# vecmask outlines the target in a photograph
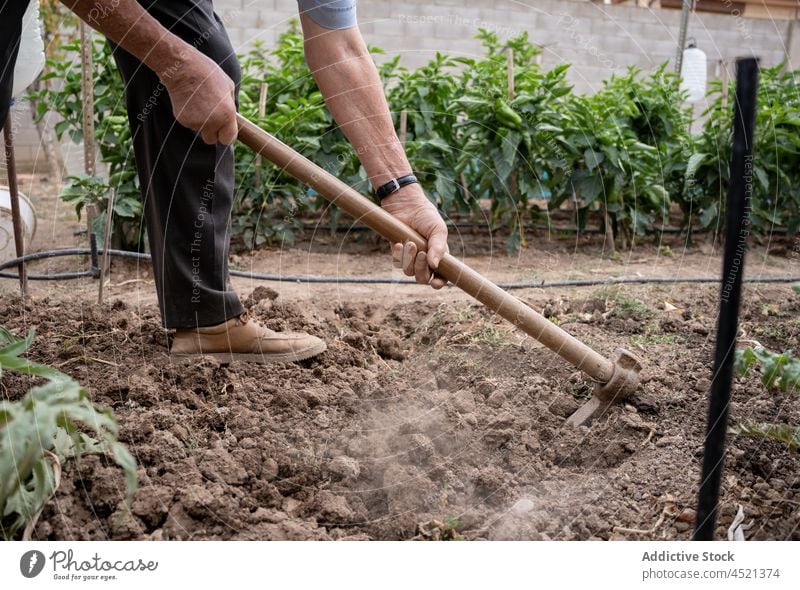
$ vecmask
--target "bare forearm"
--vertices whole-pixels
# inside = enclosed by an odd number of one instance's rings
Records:
[[[157,74],[169,92],[173,113],[177,121],[186,127],[199,132],[206,143],[212,144],[218,142],[229,145],[235,140],[237,132],[234,83],[214,61],[167,30],[135,0],[60,0],[86,22],[136,57]]]
[[[405,152],[396,134],[379,75],[357,27],[342,30],[326,29],[318,25],[305,14],[301,14],[305,43],[306,60],[331,112],[342,130],[356,150],[373,186],[376,187],[411,171]],[[436,208],[427,197],[419,184],[410,184],[398,189],[380,202],[383,208],[426,238],[428,243],[427,252],[418,251],[414,242],[392,244],[393,259],[406,275],[415,277],[419,284],[428,284],[437,289],[443,287],[447,281],[433,272],[447,251],[447,228]]]
[[[306,60],[332,114],[342,130],[355,149],[373,185],[378,186],[411,171],[405,152],[396,134],[379,75],[358,29],[334,30],[323,29],[307,18],[303,18]]]
[[[60,0],[88,24],[122,47],[160,75],[168,74],[173,69],[180,65],[192,48],[166,29],[135,0]]]

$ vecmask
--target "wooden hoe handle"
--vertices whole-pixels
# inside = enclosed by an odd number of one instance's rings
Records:
[[[415,231],[352,188],[245,118],[238,114],[239,140],[289,174],[312,188],[323,197],[375,231],[391,243],[414,242],[420,252],[428,250],[426,240]],[[537,340],[598,382],[605,384],[612,380],[615,364],[548,320],[521,301],[493,283],[450,254],[446,254],[441,260],[436,272]]]

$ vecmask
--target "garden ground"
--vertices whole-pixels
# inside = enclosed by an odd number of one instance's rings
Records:
[[[33,297],[23,304],[14,294],[14,281],[1,280],[0,324],[19,334],[38,329],[30,358],[59,367],[87,386],[94,401],[113,409],[121,425],[121,437],[139,462],[140,487],[130,512],[123,507],[124,479],[112,462],[93,456],[68,465],[56,496],[43,513],[33,537],[41,539],[619,539],[687,539],[690,535],[701,458],[718,289],[716,285],[655,285],[521,290],[515,294],[606,356],[619,346],[629,347],[648,361],[646,381],[628,404],[616,406],[587,428],[562,428],[563,421],[591,393],[591,383],[543,347],[452,288],[436,294],[417,286],[270,284],[233,280],[255,314],[273,328],[302,328],[327,339],[329,352],[301,364],[267,366],[170,360],[160,325],[148,267],[115,261],[107,305],[95,306],[96,281],[32,285]],[[484,234],[453,236],[451,249],[496,281],[642,276],[710,276],[719,272],[720,258],[704,237],[685,251],[676,236],[668,248],[644,243],[613,258],[601,256],[602,240],[538,234],[516,258],[505,257],[503,243]],[[724,536],[740,504],[744,510],[747,539],[800,539],[800,458],[780,443],[734,436],[729,442],[718,535]],[[392,273],[385,245],[367,235],[323,235],[293,246],[234,257],[234,267],[264,272],[386,276]],[[787,285],[747,285],[741,319],[744,336],[776,351],[797,346],[800,336],[800,301]],[[766,391],[756,376],[736,380],[730,420],[800,423],[800,411],[793,397]],[[749,253],[748,276],[798,274],[797,258],[769,255],[761,245]],[[65,211],[58,220],[43,220],[35,249],[73,245],[75,220]],[[17,400],[31,384],[25,378],[3,376],[3,395]],[[31,270],[76,268],[75,258],[41,263]],[[769,246],[791,254],[791,242]]]

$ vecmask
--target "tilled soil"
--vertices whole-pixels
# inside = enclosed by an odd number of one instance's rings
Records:
[[[671,288],[670,305],[665,306],[666,290],[658,287],[574,290],[563,300],[529,291],[529,304],[605,355],[624,345],[648,360],[645,382],[636,396],[579,430],[562,424],[591,394],[592,384],[549,351],[475,304],[460,301],[446,305],[428,301],[324,303],[299,307],[261,286],[247,300],[254,314],[274,329],[303,329],[325,338],[330,349],[320,357],[298,364],[254,365],[170,360],[156,307],[133,308],[120,300],[100,308],[77,296],[41,297],[25,302],[9,297],[0,302],[0,324],[21,335],[33,326],[38,333],[30,358],[59,367],[87,386],[95,403],[113,408],[121,427],[121,437],[139,462],[140,489],[130,510],[124,505],[124,477],[108,458],[93,455],[67,465],[59,491],[44,511],[33,536],[40,539],[685,539],[691,535],[702,450],[718,287]],[[717,536],[724,537],[739,506],[743,507],[747,539],[800,539],[800,460],[784,444],[760,439],[730,437]],[[788,287],[748,288],[741,324],[745,336],[776,351],[798,346],[800,300]],[[756,376],[736,379],[731,421],[800,423],[796,395],[767,391]],[[31,384],[26,378],[3,376],[3,396],[18,400]]]

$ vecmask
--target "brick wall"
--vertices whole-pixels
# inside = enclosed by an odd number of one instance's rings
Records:
[[[367,42],[381,47],[391,54],[402,54],[402,63],[410,67],[419,66],[439,51],[457,55],[475,55],[480,53],[480,44],[473,38],[479,27],[495,30],[503,38],[527,31],[531,39],[544,48],[540,59],[544,65],[568,62],[574,64],[568,75],[579,92],[592,92],[614,71],[624,70],[630,64],[649,70],[666,60],[674,60],[679,24],[679,11],[599,4],[584,0],[359,0],[359,23]],[[765,65],[773,65],[785,60],[785,47],[790,46],[789,54],[796,67],[800,67],[799,32],[790,35],[790,21],[751,19],[703,13],[691,15],[689,34],[709,56],[710,76],[718,75],[717,61],[756,53]],[[241,52],[258,38],[269,45],[297,13],[296,0],[215,0],[216,9],[228,28],[234,46]],[[30,167],[31,159],[37,152],[38,137],[30,124],[23,124],[17,137],[21,165]],[[17,118],[26,122],[29,118],[26,110]],[[81,151],[69,149],[72,155]]]

